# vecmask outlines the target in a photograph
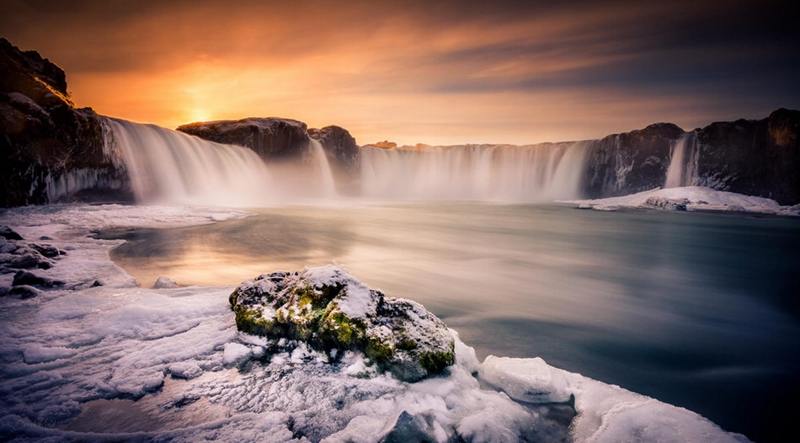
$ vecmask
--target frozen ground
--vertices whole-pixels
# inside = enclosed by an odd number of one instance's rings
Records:
[[[651,190],[624,196],[590,200],[572,200],[563,202],[578,204],[580,209],[591,209],[605,211],[613,211],[622,208],[668,209],[673,210],[700,211],[725,211],[758,213],[795,216],[800,216],[800,205],[790,206],[781,206],[773,200],[766,198],[749,196],[697,186]]]
[[[0,298],[0,441],[115,441],[119,440],[192,441],[215,439],[222,441],[404,441],[425,438],[441,441],[572,441],[589,442],[650,441],[748,441],[743,436],[727,433],[706,419],[690,411],[549,366],[542,359],[514,359],[491,356],[479,363],[472,349],[460,341],[454,330],[457,362],[441,376],[410,384],[377,373],[362,355],[349,352],[335,364],[327,356],[290,341],[274,342],[237,332],[228,300],[232,287],[189,287],[169,289],[144,289],[108,259],[108,250],[119,242],[91,239],[90,230],[113,226],[161,227],[198,224],[246,216],[244,212],[205,208],[106,206],[78,206],[19,208],[0,213],[0,225],[9,225],[28,241],[48,237],[47,242],[68,252],[50,269],[33,271],[38,275],[65,281],[64,287],[46,290],[30,300],[7,296]]]

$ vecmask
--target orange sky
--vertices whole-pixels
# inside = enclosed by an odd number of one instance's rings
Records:
[[[387,139],[403,144],[524,143],[592,138],[643,127],[657,121],[672,121],[688,130],[720,119],[762,118],[778,107],[800,108],[798,88],[797,31],[790,18],[797,8],[786,2],[665,2],[560,2],[510,1],[478,2],[283,1],[255,2],[183,1],[3,1],[0,34],[22,49],[34,49],[66,70],[69,89],[77,105],[91,107],[103,114],[172,128],[191,121],[266,116],[296,118],[314,127],[335,124],[348,128],[360,144]]]

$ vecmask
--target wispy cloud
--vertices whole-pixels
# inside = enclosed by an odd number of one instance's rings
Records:
[[[670,120],[688,128],[731,117],[761,117],[776,107],[800,107],[798,38],[798,7],[790,2],[753,2],[687,1],[669,2],[609,1],[600,2],[472,1],[279,1],[263,2],[167,1],[66,2],[27,0],[6,2],[4,18],[0,19],[0,33],[25,49],[37,49],[67,70],[70,88],[77,103],[111,115],[173,127],[190,120],[276,115],[301,119],[315,126],[337,123],[352,130],[361,143],[387,138],[403,143],[528,142],[598,137],[614,132],[633,129],[654,121]]]

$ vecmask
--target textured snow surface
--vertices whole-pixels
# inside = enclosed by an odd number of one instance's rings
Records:
[[[51,243],[70,252],[43,274],[65,280],[66,286],[27,300],[10,297],[0,298],[0,441],[199,441],[209,439],[240,442],[267,441],[377,442],[389,435],[397,441],[419,434],[435,442],[460,438],[471,442],[561,441],[567,434],[575,441],[600,442],[641,441],[748,441],[739,435],[729,434],[696,413],[549,366],[542,360],[488,357],[482,364],[453,330],[457,363],[440,376],[415,383],[403,383],[388,375],[380,375],[363,355],[349,351],[335,357],[286,340],[274,341],[238,333],[228,301],[230,287],[192,287],[172,289],[142,289],[108,259],[108,250],[118,243],[89,238],[89,230],[101,226],[170,226],[209,222],[214,217],[241,217],[245,213],[194,208],[160,208],[104,206],[57,206],[17,209],[0,213],[0,222],[31,238],[48,235]],[[560,401],[573,397],[578,415],[571,421],[557,418],[567,405],[535,402]],[[312,272],[314,279],[336,278],[331,268]],[[114,283],[93,287],[83,283],[100,279]]]
[[[665,199],[673,201],[681,201],[685,199],[685,207],[687,211],[725,211],[748,212],[796,216],[800,216],[800,205],[790,206],[781,206],[773,200],[766,198],[745,195],[698,186],[657,189],[624,196],[590,200],[571,200],[562,202],[578,204],[580,208],[604,211],[612,211],[621,208],[653,208],[653,204],[648,204],[648,199]]]

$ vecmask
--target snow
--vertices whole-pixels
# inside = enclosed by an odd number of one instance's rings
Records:
[[[624,196],[590,200],[577,200],[561,201],[565,203],[577,204],[580,209],[592,209],[602,211],[614,211],[623,208],[654,208],[654,204],[649,204],[647,200],[665,199],[671,201],[687,200],[685,205],[686,211],[726,211],[747,212],[796,216],[800,215],[800,205],[790,206],[781,206],[772,199],[745,195],[698,186],[683,187],[651,190]]]
[[[312,268],[305,268],[299,278],[307,280],[311,286],[316,288],[320,288],[325,285],[338,285],[347,286],[347,293],[338,305],[340,310],[351,319],[364,318],[366,314],[375,310],[375,300],[370,294],[370,289],[364,284],[356,279],[345,271],[342,267],[337,264],[332,264],[327,266]]]
[[[479,369],[479,376],[481,380],[501,390],[516,400],[532,403],[564,403],[569,401],[572,394],[567,388],[567,382],[563,373],[549,366],[540,358],[519,359],[513,358],[488,356]]]
[[[223,360],[226,365],[234,365],[239,363],[245,360],[251,356],[252,352],[250,348],[244,345],[237,343],[227,343],[224,345]]]
[[[695,441],[728,442],[747,441],[744,437],[728,433],[693,412],[547,365],[543,360],[488,357],[482,364],[454,331],[456,362],[443,375],[408,384],[379,371],[359,352],[344,351],[338,359],[289,340],[272,341],[238,332],[228,301],[231,287],[193,287],[173,289],[142,289],[108,258],[108,250],[119,243],[91,238],[90,231],[102,226],[176,226],[211,222],[214,217],[246,217],[244,212],[186,207],[134,207],[108,206],[55,206],[13,209],[0,213],[0,225],[9,225],[26,238],[53,237],[47,242],[70,252],[42,275],[65,281],[65,287],[49,290],[32,299],[0,297],[0,440],[34,441],[165,440],[377,442],[390,435],[395,439],[420,431],[432,441],[452,441],[459,437],[472,442],[519,441],[560,441],[569,436],[579,442],[656,441]],[[348,275],[354,288],[367,287],[334,266],[307,270],[307,277],[318,284]],[[569,426],[552,418],[548,411],[565,405],[534,402],[562,402],[574,395],[577,414]],[[363,296],[357,288],[348,294],[348,309],[363,310]],[[87,284],[102,279],[102,287]],[[102,408],[103,414],[92,414],[93,408]]]

